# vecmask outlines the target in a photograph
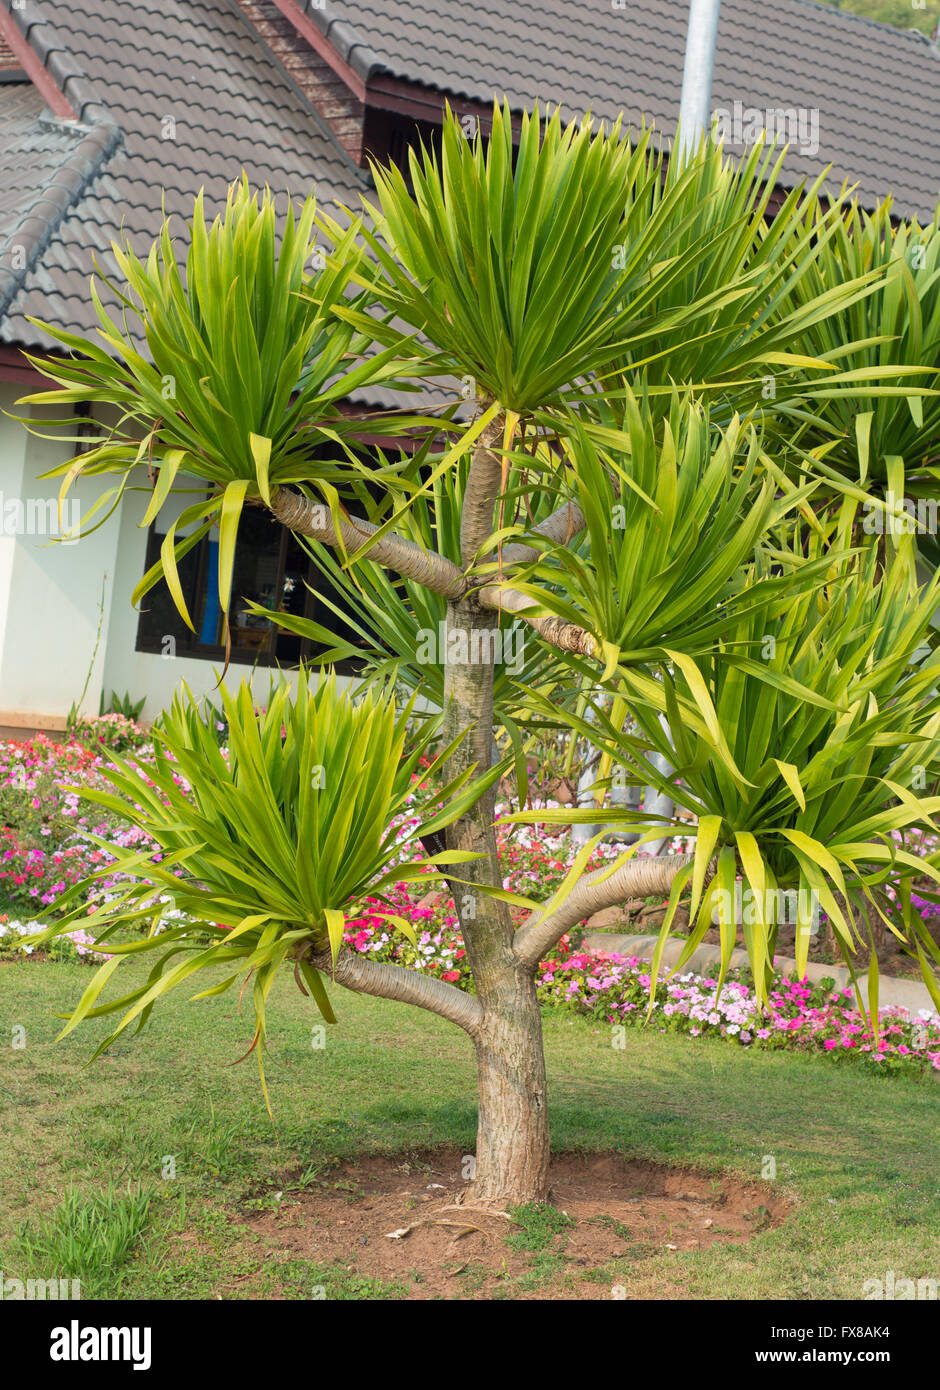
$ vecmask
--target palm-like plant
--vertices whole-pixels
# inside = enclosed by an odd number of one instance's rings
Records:
[[[662,162],[645,131],[634,146],[618,125],[609,133],[595,131],[589,121],[562,126],[558,112],[543,127],[538,112],[524,117],[518,153],[514,152],[510,111],[495,107],[489,141],[465,139],[456,120],[445,121],[440,163],[430,150],[410,157],[413,195],[399,169],[373,167],[381,209],[366,204],[372,227],[363,234],[375,258],[375,277],[362,280],[400,320],[425,333],[437,349],[428,367],[473,380],[474,394],[520,416],[533,413],[581,375],[603,369],[649,294],[647,274],[655,239],[651,234],[629,250],[629,264],[617,264],[627,188],[660,179]],[[322,223],[335,239],[342,235],[341,226],[324,217]],[[347,310],[343,316],[360,327],[358,310]]]
[[[504,584],[536,608],[591,632],[596,652],[604,655],[606,677],[616,669],[654,661],[672,649],[689,654],[708,649],[727,625],[730,608],[741,601],[752,607],[770,596],[777,586],[770,578],[753,591],[743,591],[738,576],[751,562],[757,540],[803,501],[812,487],[781,493],[761,467],[761,441],[756,429],[733,416],[724,430],[713,429],[707,408],[673,391],[667,416],[659,422],[627,392],[623,430],[586,430],[574,419],[562,444],[565,489],[583,520],[585,552],[543,535],[528,525],[505,528],[501,534],[533,546],[537,558],[501,581],[498,560],[475,568],[498,592]]]
[[[657,246],[666,246],[679,272],[662,277],[651,267],[655,292],[645,309],[656,330],[651,338],[629,343],[603,374],[585,404],[602,419],[611,419],[610,400],[644,383],[647,413],[665,413],[676,381],[692,387],[700,398],[711,400],[725,421],[735,411],[747,417],[757,411],[786,438],[805,418],[809,402],[847,389],[838,368],[840,352],[850,350],[850,336],[831,343],[824,328],[818,339],[813,329],[837,321],[867,341],[866,307],[880,277],[880,268],[863,259],[842,265],[840,275],[813,273],[843,231],[844,207],[839,199],[821,199],[823,174],[809,187],[798,182],[773,214],[770,207],[785,153],[759,144],[740,162],[725,157],[721,148],[706,139],[691,160],[670,162],[663,178],[629,187],[623,235],[633,240],[641,229],[656,228]]]
[[[100,842],[116,860],[90,878],[118,877],[122,886],[89,916],[80,905],[37,939],[37,945],[80,924],[98,933],[111,955],[85,992],[65,1031],[86,1017],[125,1011],[120,1023],[97,1050],[102,1052],[132,1022],[144,1023],[159,996],[195,974],[223,965],[231,973],[203,993],[216,995],[240,978],[252,979],[256,1024],[253,1046],[265,1042],[265,1001],[280,966],[290,960],[329,1021],[335,1021],[317,967],[334,972],[347,917],[355,916],[365,896],[381,899],[392,885],[426,875],[436,882],[441,866],[464,862],[473,856],[456,850],[400,863],[402,848],[447,827],[495,779],[499,767],[474,785],[467,772],[446,780],[440,774],[454,747],[432,748],[440,731],[441,715],[412,720],[413,704],[398,713],[392,691],[368,693],[354,703],[331,679],[312,681],[301,670],[294,696],[285,677],[272,687],[267,706],[259,717],[247,682],[233,695],[220,688],[229,733],[227,757],[220,749],[204,707],[185,687],[154,730],[154,763],[117,758],[105,774],[114,791],[75,788],[83,798],[121,815],[153,842],[155,849],[141,852]],[[146,983],[107,1005],[95,1004],[112,973],[123,960],[144,953],[159,957]],[[190,924],[157,932],[161,895],[168,895]],[[400,823],[414,793],[413,780],[424,759],[421,776],[430,788],[418,811]],[[154,929],[141,939],[111,941],[115,933],[154,922]],[[411,924],[388,909],[389,923],[415,939]]]
[[[467,380],[481,403],[516,417],[538,416],[550,428],[566,401],[607,419],[605,402],[647,380],[647,410],[666,411],[673,383],[682,382],[750,411],[762,407],[789,413],[822,380],[830,391],[839,375],[830,357],[807,354],[804,335],[813,325],[869,296],[880,273],[868,267],[801,291],[806,271],[841,224],[839,203],[819,212],[818,187],[795,187],[771,223],[766,212],[784,154],[758,148],[738,167],[708,140],[689,161],[670,163],[648,129],[635,134],[594,127],[588,119],[562,127],[558,111],[542,125],[538,111],[523,117],[518,147],[514,150],[510,109],[496,106],[489,139],[464,137],[456,120],[445,121],[440,160],[430,150],[409,156],[410,185],[398,168],[373,167],[380,206],[365,201],[364,237],[374,259],[374,273],[355,275],[400,321],[427,335],[435,348],[424,370]],[[336,242],[344,235],[343,225],[322,214],[319,223]],[[772,407],[762,387],[768,372],[780,378]],[[369,326],[357,307],[339,309],[360,330]],[[390,324],[384,331],[390,345],[396,336]]]
[[[379,201],[358,234],[319,213],[334,248],[323,274],[284,295],[280,305],[324,328],[307,342],[278,413],[250,433],[236,470],[220,476],[211,415],[175,440],[156,422],[152,393],[135,418],[144,445],[88,467],[146,458],[150,440],[185,453],[219,518],[229,561],[240,505],[256,499],[299,536],[338,551],[349,594],[368,593],[359,624],[379,629],[393,657],[433,612],[447,612],[439,729],[447,764],[446,807],[416,830],[428,837],[441,825],[462,883],[458,909],[475,995],[413,972],[332,954],[343,908],[389,872],[387,825],[405,790],[389,689],[382,688],[368,732],[347,709],[328,722],[281,711],[252,730],[246,694],[235,709],[232,766],[175,709],[164,732],[154,803],[124,774],[171,862],[122,865],[133,886],[98,922],[138,921],[178,863],[193,918],[230,928],[180,967],[162,969],[124,1004],[140,1020],[186,967],[229,961],[255,970],[256,1005],[291,955],[355,988],[431,1008],[467,1030],[477,1051],[480,1109],[475,1198],[544,1200],[548,1181],[546,1081],[536,980],[537,964],[571,926],[615,901],[691,887],[696,912],[714,853],[725,884],[738,859],[751,884],[802,877],[836,912],[850,879],[866,899],[887,871],[903,891],[916,867],[892,845],[890,830],[932,810],[900,781],[912,753],[933,756],[935,668],[914,660],[934,594],[912,597],[913,547],[854,559],[832,543],[852,526],[849,502],[835,516],[814,475],[795,483],[782,466],[780,419],[803,451],[832,392],[924,391],[919,364],[839,371],[862,342],[807,344],[812,329],[876,291],[886,269],[865,267],[801,294],[816,261],[839,236],[839,213],[803,226],[793,198],[771,226],[756,186],[773,171],[752,160],[736,177],[708,150],[667,182],[651,139],[526,118],[514,153],[508,111],[495,111],[491,141],[467,141],[448,117],[441,153],[412,159],[413,195],[398,170],[376,170]],[[560,719],[656,786],[649,748],[664,750],[661,716],[676,734],[667,753],[700,817],[696,856],[628,857],[586,877],[583,849],[560,891],[516,928],[509,915],[493,824],[494,711],[502,723]],[[467,377],[479,413],[455,445],[436,456],[427,440],[412,461],[375,468],[384,496],[364,518],[346,512],[368,489],[348,455],[324,466],[309,454],[311,438],[349,444],[331,412],[338,392],[363,383],[378,360],[380,372]],[[193,307],[205,284],[205,323],[224,324],[230,302],[252,321],[258,297],[238,298],[257,249],[250,234],[200,240],[182,302],[169,280],[181,358],[209,340]],[[461,658],[493,623],[521,622],[550,649],[545,686],[499,694],[492,657]],[[75,339],[76,363],[48,367],[70,403],[98,374],[102,400],[137,409],[139,386],[107,371],[99,350]],[[836,825],[823,783],[848,750],[866,769]],[[329,763],[348,794],[324,817],[302,783],[313,767]],[[147,325],[164,323],[160,253],[147,262],[143,315]],[[211,333],[232,390],[240,385],[239,328]],[[773,924],[746,924],[759,990],[765,987]],[[360,375],[335,384],[337,340],[350,351],[381,345]],[[786,668],[756,659],[751,644],[775,622]],[[774,400],[749,394],[769,366],[794,384]],[[282,365],[274,349],[257,357],[263,396]],[[560,659],[576,672],[578,691],[568,703],[554,673]],[[629,705],[645,730],[642,743],[620,734]],[[421,589],[423,604],[406,623],[399,599]],[[580,720],[575,701],[594,693],[597,720]],[[151,516],[184,470],[159,479]],[[194,795],[173,791],[173,772],[188,779]],[[329,382],[293,409],[307,382]],[[373,564],[398,576],[382,588]],[[600,704],[612,694],[621,705],[605,717]],[[813,536],[791,526],[798,508]]]
[[[158,516],[172,491],[187,484],[195,499],[168,527],[158,561],[134,589],[135,602],[164,577],[184,620],[193,628],[178,576],[176,561],[217,525],[219,537],[219,594],[222,610],[228,612],[237,528],[244,503],[270,499],[273,489],[303,481],[337,508],[335,485],[373,472],[348,443],[357,427],[338,407],[357,388],[392,377],[414,363],[405,342],[370,353],[374,337],[338,320],[334,308],[348,299],[368,325],[368,294],[348,295],[361,252],[354,223],[346,229],[328,262],[316,245],[314,196],[308,197],[297,214],[288,206],[278,241],[275,201],[267,190],[260,202],[245,180],[231,187],[224,212],[207,228],[201,193],[196,200],[184,281],[167,224],[144,264],[128,246],[112,248],[127,282],[127,294],[115,289],[125,309],[120,324],[108,313],[92,283],[100,344],[49,324],[39,325],[73,355],[65,359],[30,358],[59,388],[23,397],[23,404],[108,403],[119,415],[102,442],[49,472],[63,478],[62,497],[78,476],[119,475],[85,515],[85,527],[98,512],[111,515],[139,464],[157,471],[150,502],[140,525],[147,528]],[[77,424],[72,417],[45,425],[67,435]],[[398,465],[387,464],[380,476],[394,489]],[[400,417],[379,426],[392,434],[408,426]],[[300,293],[314,279],[316,299]],[[317,449],[335,456],[320,463]]]
[[[791,291],[796,306],[809,306],[826,286],[878,271],[877,290],[805,325],[807,351],[830,362],[839,361],[856,388],[819,396],[814,407],[815,421],[802,441],[804,450],[814,450],[814,468],[828,476],[883,493],[886,485],[903,497],[905,482],[921,489],[935,486],[940,458],[936,444],[940,421],[940,395],[936,391],[940,357],[940,229],[936,218],[925,228],[914,222],[892,222],[890,200],[869,214],[854,203],[841,211],[835,223],[814,205],[802,211],[802,226],[789,239],[794,252],[807,232],[825,231],[829,234]],[[874,397],[866,388],[878,376],[886,382]]]
[[[759,992],[768,988],[777,929],[776,890],[797,890],[800,914],[796,934],[797,969],[804,972],[813,925],[809,905],[814,899],[826,910],[849,970],[859,940],[849,905],[869,924],[878,918],[910,945],[925,966],[940,953],[922,920],[910,907],[911,882],[926,875],[940,882],[940,854],[913,857],[896,838],[910,825],[931,831],[940,796],[918,796],[940,751],[940,657],[930,624],[940,596],[940,575],[918,590],[909,552],[894,556],[886,569],[872,547],[843,557],[829,553],[827,583],[757,612],[733,612],[713,650],[692,668],[666,665],[640,692],[624,687],[612,710],[597,706],[591,723],[579,721],[611,762],[621,765],[642,785],[662,789],[698,821],[692,828],[611,806],[603,815],[658,837],[667,829],[697,836],[694,860],[673,883],[672,908],[691,879],[691,914],[699,913],[679,964],[684,963],[712,924],[713,901],[703,890],[713,857],[720,904],[723,979],[735,941],[734,882],[740,871],[753,895],[753,921],[745,920],[744,933]],[[714,756],[709,734],[698,733],[679,713],[700,677],[729,757]],[[597,812],[539,812],[540,820],[596,819]],[[822,551],[820,539],[799,534],[794,548]],[[626,696],[640,735],[623,732]],[[664,754],[676,771],[666,779],[650,754]],[[670,910],[663,924],[654,971],[673,920]],[[897,896],[894,904],[873,891],[890,881]],[[940,994],[930,969],[924,971],[939,1006]],[[670,737],[662,730],[661,714],[669,715]]]

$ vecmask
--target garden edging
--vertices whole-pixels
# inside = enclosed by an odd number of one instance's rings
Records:
[[[627,934],[604,932],[587,932],[582,939],[582,949],[620,954],[650,961],[658,939],[658,934]],[[926,986],[918,981],[881,975],[879,981],[878,998],[881,1009],[888,1005],[905,1007],[912,1015],[925,1008],[933,1014],[936,1010]],[[713,945],[700,945],[691,955],[684,968],[698,974],[708,974],[710,970],[717,972],[721,957],[720,948]],[[826,977],[834,979],[840,988],[850,987],[851,979],[848,969],[843,966],[808,963],[805,972],[806,978],[813,984]],[[679,958],[686,943],[681,939],[671,939],[666,943],[662,956],[662,966],[671,968]],[[794,958],[774,956],[775,967],[782,975],[788,975],[797,969]],[[739,948],[733,951],[730,962],[731,968],[748,967],[747,951]],[[863,998],[867,1004],[867,977],[859,975],[858,980]]]

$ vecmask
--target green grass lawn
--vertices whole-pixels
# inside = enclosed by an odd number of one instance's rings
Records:
[[[250,1009],[239,1019],[236,996],[160,1005],[147,1029],[85,1069],[100,1022],[84,1026],[60,1044],[53,1012],[74,1005],[92,973],[79,965],[0,965],[0,1096],[4,1180],[0,1189],[0,1267],[7,1278],[46,1275],[80,1243],[85,1298],[307,1297],[319,1274],[313,1262],[265,1258],[263,1239],[245,1226],[246,1215],[273,1207],[275,1194],[315,1184],[332,1159],[449,1144],[472,1152],[475,1128],[473,1055],[465,1036],[438,1018],[403,1007],[335,992],[340,1025],[327,1030],[326,1048],[311,1046],[317,1014],[285,975],[271,997],[268,1077],[276,1125],[265,1112],[254,1059],[229,1067],[251,1039]],[[625,1050],[614,1050],[605,1028],[552,1011],[545,1019],[554,1149],[617,1150],[632,1156],[760,1182],[766,1157],[776,1160],[776,1189],[794,1196],[797,1207],[783,1226],[757,1234],[749,1244],[623,1259],[612,1272],[633,1299],[678,1286],[692,1298],[859,1298],[868,1278],[940,1278],[940,1087],[935,1079],[882,1078],[817,1057],[753,1052],[716,1040],[692,1040],[645,1030],[628,1030]],[[331,1297],[399,1297],[401,1290],[352,1276],[337,1285],[334,1271]],[[9,1046],[16,1024],[26,1029],[25,1049]],[[162,1177],[166,1155],[176,1158],[176,1179]],[[125,982],[141,966],[121,968]]]

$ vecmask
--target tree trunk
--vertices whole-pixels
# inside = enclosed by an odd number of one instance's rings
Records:
[[[483,858],[458,866],[454,876],[470,882],[456,886],[455,903],[483,1017],[474,1034],[479,1074],[479,1118],[475,1171],[469,1194],[471,1200],[496,1200],[520,1203],[546,1200],[549,1142],[541,1021],[532,969],[520,962],[513,950],[513,926],[506,905],[475,890],[475,884],[503,887],[494,827],[495,789],[481,799],[447,831],[447,846],[482,853]],[[492,648],[471,638],[490,629],[499,621],[494,614],[481,610],[471,596],[448,605],[445,657],[446,738],[466,729],[468,733],[451,760],[450,776],[475,763],[479,772],[490,766],[493,743],[493,662],[478,657]]]
[[[522,1203],[544,1201],[548,1195],[549,1139],[546,1080],[541,1020],[534,979],[521,965],[511,976],[506,977],[484,1011],[482,1027],[476,1038],[479,1091],[479,1115],[475,1170],[471,1191],[472,1199]]]

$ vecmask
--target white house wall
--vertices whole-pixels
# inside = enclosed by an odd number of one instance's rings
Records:
[[[21,425],[4,414],[0,416],[0,493],[4,497],[21,496],[27,435]],[[2,652],[10,599],[10,590],[17,542],[16,537],[0,529],[0,652]],[[5,412],[13,411],[15,398],[19,393],[11,386],[0,382],[0,408]]]
[[[190,657],[163,656],[135,650],[139,612],[131,605],[131,593],[144,572],[148,533],[138,525],[147,506],[149,489],[146,468],[139,469],[117,511],[98,531],[74,544],[50,543],[46,535],[6,534],[0,525],[0,725],[28,728],[63,729],[72,704],[79,701],[94,651],[100,618],[101,636],[81,710],[87,714],[97,714],[102,693],[145,697],[142,719],[153,721],[185,681],[196,695],[213,695],[222,664]],[[44,502],[57,497],[60,479],[39,481],[39,474],[70,457],[69,445],[35,438],[16,421],[0,415],[0,524],[5,501]],[[232,664],[224,682],[230,690],[249,677],[255,697],[262,701],[269,688],[271,669]],[[71,492],[85,515],[109,480],[100,478],[77,483]],[[193,499],[180,495],[168,499],[159,523],[163,531]],[[0,382],[0,408],[27,413],[13,404],[25,388]],[[34,409],[31,416],[41,429],[40,410]]]
[[[119,527],[114,517],[88,540],[73,544],[53,542],[48,534],[37,533],[39,518],[49,516],[48,504],[58,497],[60,479],[40,480],[39,475],[68,457],[68,445],[34,437],[18,423],[4,418],[0,431],[0,485],[3,495],[3,534],[0,538],[0,599],[4,605],[0,631],[0,724],[61,728],[71,704],[79,698],[95,647],[104,576],[113,579]],[[88,685],[85,707],[98,709],[108,637],[109,604],[105,593],[100,642]],[[34,520],[34,534],[11,533],[10,508],[18,501]],[[101,489],[95,481],[78,483],[72,493],[85,514]],[[3,408],[11,411],[23,388],[1,384]],[[45,411],[30,410],[31,417],[40,429]]]

